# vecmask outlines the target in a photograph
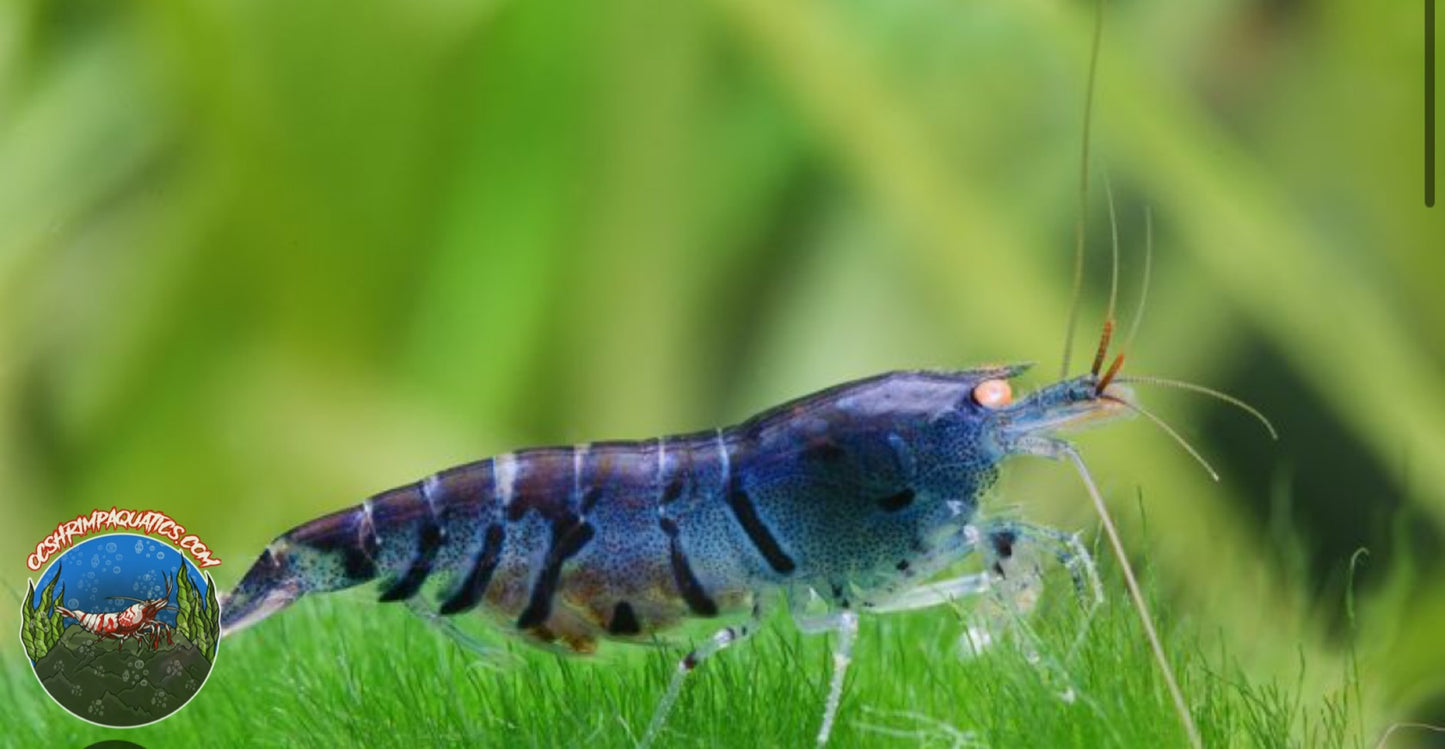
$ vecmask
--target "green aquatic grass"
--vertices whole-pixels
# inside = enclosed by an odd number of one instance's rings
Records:
[[[617,648],[594,660],[574,659],[510,645],[506,665],[490,665],[398,606],[373,605],[361,594],[312,598],[222,644],[216,671],[194,702],[163,723],[124,732],[91,726],[68,716],[39,689],[23,660],[9,652],[0,684],[0,700],[8,707],[4,744],[19,746],[81,746],[107,738],[125,738],[145,745],[418,746],[449,744],[528,746],[634,746],[672,673],[679,649]],[[887,617],[865,617],[834,737],[834,746],[950,746],[1153,747],[1184,746],[1184,736],[1121,588],[1110,580],[1108,602],[1099,610],[1077,650],[1080,615],[1065,585],[1047,595],[1043,610],[1025,621],[1030,636],[1006,639],[977,658],[957,657],[965,610],[944,608]],[[687,684],[659,746],[810,746],[817,730],[829,672],[826,638],[799,635],[780,613],[753,640],[708,661]],[[1319,704],[1302,704],[1295,684],[1251,682],[1189,624],[1166,614],[1159,624],[1206,744],[1211,747],[1361,746],[1354,684],[1342,673],[1339,690]]]

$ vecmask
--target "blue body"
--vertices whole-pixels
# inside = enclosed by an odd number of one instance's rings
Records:
[[[955,372],[897,372],[854,381],[778,406],[730,428],[647,440],[524,450],[457,467],[298,527],[273,542],[223,606],[223,627],[232,632],[275,611],[301,595],[381,580],[382,600],[403,600],[422,595],[444,615],[478,609],[514,631],[579,652],[591,652],[598,638],[645,638],[688,617],[707,618],[750,610],[781,594],[820,594],[836,608],[865,607],[909,588],[971,551],[963,531],[1009,450],[998,427],[1008,416],[974,402],[974,388],[984,380],[1012,377],[1022,366]]]

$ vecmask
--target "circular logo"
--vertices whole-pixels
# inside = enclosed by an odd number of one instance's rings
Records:
[[[136,727],[159,721],[183,707],[203,686],[213,666],[219,642],[219,607],[214,583],[176,549],[151,537],[129,534],[108,534],[84,540],[54,560],[38,581],[32,581],[23,604],[21,639],[39,682],[56,702],[82,720],[109,727]]]

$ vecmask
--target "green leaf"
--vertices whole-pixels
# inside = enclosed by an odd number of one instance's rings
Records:
[[[208,648],[207,655],[209,659],[214,660],[220,635],[219,618],[219,605],[214,581],[208,572],[204,574],[207,586],[207,630]]]
[[[36,643],[37,615],[33,605],[35,591],[34,580],[30,580],[22,611],[23,618],[22,631],[22,642],[31,660],[37,660],[43,653],[38,650]]]
[[[65,587],[62,585],[61,589],[51,610],[49,618],[49,626],[57,642],[63,631],[63,615],[55,608],[62,605],[65,598]]]
[[[42,591],[41,604],[38,611],[33,612],[37,625],[34,635],[34,640],[38,650],[42,655],[50,650],[61,637],[61,629],[60,625],[62,618],[54,611],[54,607],[58,601],[55,597],[55,588],[60,578],[62,567],[57,563],[54,576]]]
[[[197,606],[197,598],[193,584],[187,572],[185,562],[182,561],[176,573],[177,603],[177,628],[189,639],[193,642],[197,642],[199,631],[195,616],[195,610]]]

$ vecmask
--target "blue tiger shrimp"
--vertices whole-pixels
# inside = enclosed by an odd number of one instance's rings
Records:
[[[1068,348],[1061,379],[1015,398],[1014,383],[1029,364],[992,365],[952,371],[904,370],[846,382],[768,409],[732,426],[650,439],[522,449],[447,469],[293,528],[272,540],[221,603],[222,635],[231,636],[309,595],[377,583],[382,602],[405,602],[433,620],[473,613],[530,643],[580,655],[593,654],[601,641],[642,644],[694,620],[718,620],[714,633],[680,660],[641,742],[654,741],[688,676],[712,656],[754,635],[768,611],[784,607],[801,632],[832,635],[832,670],[816,738],[821,746],[831,737],[862,616],[931,608],[988,591],[1021,544],[1051,552],[1098,601],[1102,595],[1088,552],[1075,536],[1021,520],[984,518],[979,505],[1010,458],[1028,456],[1066,462],[1076,469],[1097,511],[1190,743],[1201,744],[1105,505],[1069,433],[1142,414],[1199,457],[1176,433],[1139,403],[1130,385],[1168,385],[1211,395],[1244,410],[1274,430],[1258,411],[1233,397],[1187,382],[1121,374],[1126,352],[1108,357],[1114,329],[1113,293],[1091,368],[1068,376]],[[983,560],[982,571],[936,579],[974,555]],[[1085,112],[1085,186],[1087,182],[1088,111],[1095,69],[1091,60]],[[1076,305],[1083,231],[1079,231],[1075,270]]]
[[[899,371],[845,383],[762,412],[736,426],[656,439],[522,450],[455,467],[292,529],[272,542],[222,603],[222,633],[232,635],[308,595],[380,581],[380,601],[420,600],[424,583],[432,583],[436,615],[453,616],[476,610],[527,640],[587,655],[603,640],[641,643],[689,618],[747,617],[743,624],[725,626],[681,660],[648,737],[656,733],[686,676],[710,656],[754,634],[767,607],[784,600],[804,633],[834,633],[832,679],[817,739],[828,741],[861,616],[933,607],[988,589],[988,571],[929,583],[931,577],[978,550],[990,559],[1009,557],[1015,544],[1031,542],[1055,549],[1062,558],[1087,563],[1087,552],[1069,535],[1019,521],[977,522],[980,496],[996,482],[1001,464],[1015,455],[1071,461],[1100,503],[1078,450],[1059,435],[1085,426],[1105,424],[1140,411],[1118,373],[1122,355],[1110,367],[1060,381],[1014,400],[1011,383],[1028,365],[991,366],[959,371]],[[819,597],[827,612],[807,613],[802,605]]]

